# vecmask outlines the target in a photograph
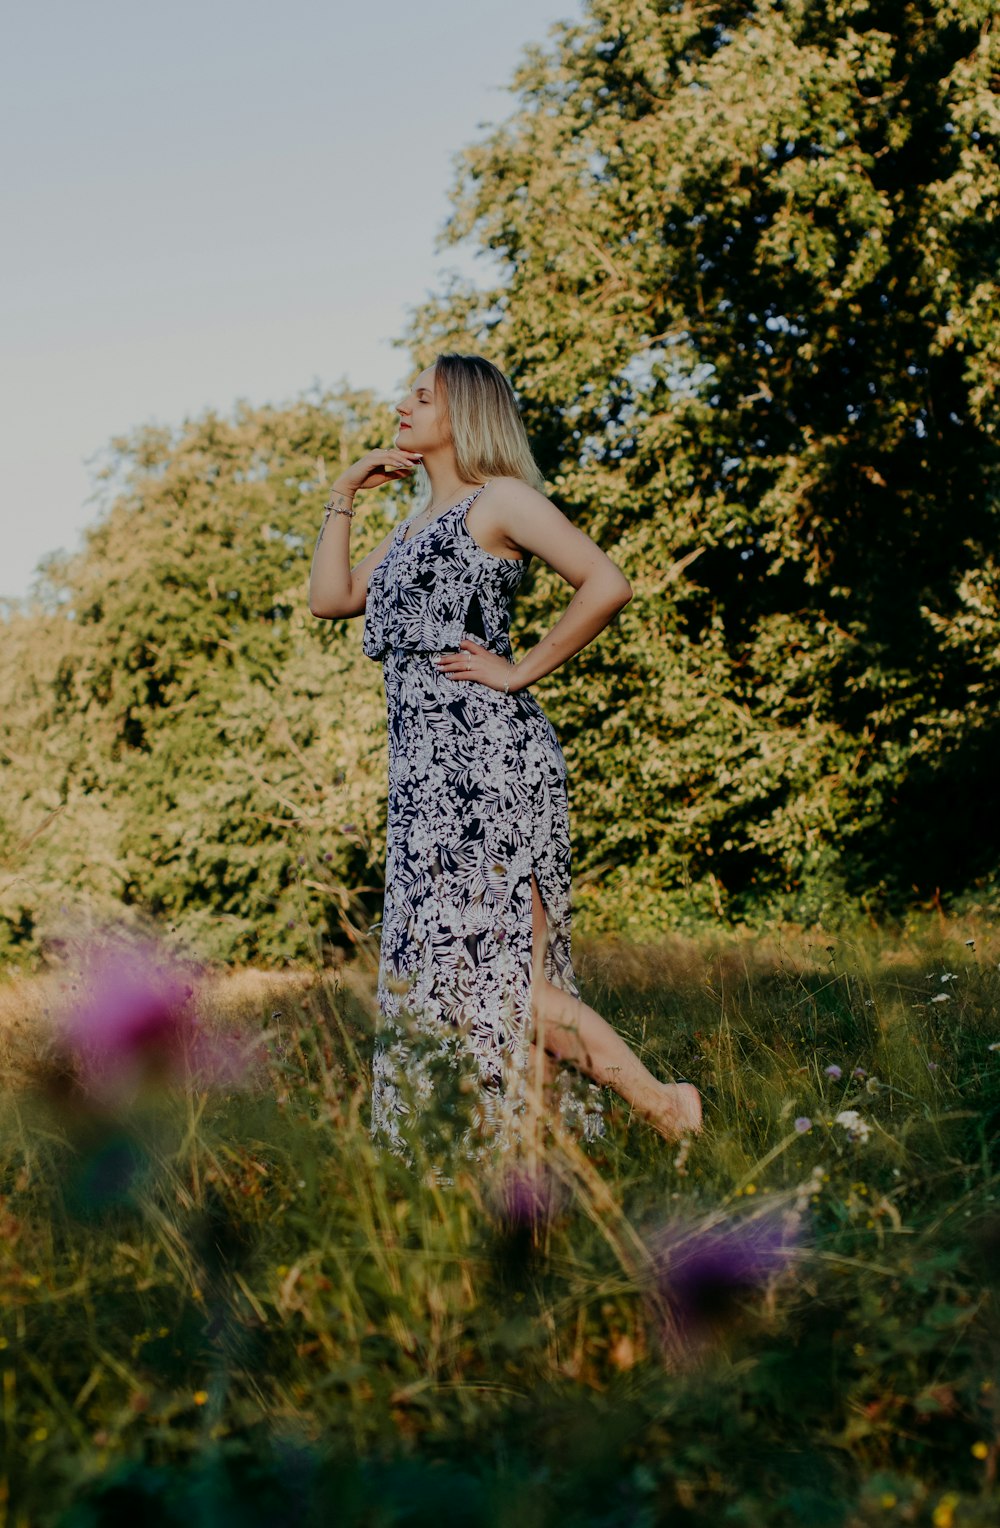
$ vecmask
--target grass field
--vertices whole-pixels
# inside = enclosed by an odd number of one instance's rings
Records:
[[[585,1145],[558,1131],[489,1175],[450,1155],[466,1098],[448,1095],[413,1169],[371,1148],[366,1127],[371,958],[337,975],[231,973],[174,998],[191,1023],[178,1050],[167,1028],[112,1076],[53,1029],[60,1016],[96,1012],[80,950],[52,975],[0,987],[0,1063],[3,1067],[0,1339],[4,1448],[0,1525],[488,1524],[493,1525],[995,1525],[1000,1434],[1000,1017],[1000,935],[941,923],[908,937],[803,934],[578,949],[583,995],[629,1035],[661,1076],[686,1075],[704,1090],[707,1131],[688,1151],[667,1145],[608,1094],[605,1137]],[[456,1181],[435,1182],[435,1161]]]

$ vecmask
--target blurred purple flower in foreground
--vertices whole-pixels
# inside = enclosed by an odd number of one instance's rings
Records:
[[[691,1339],[706,1335],[733,1311],[740,1296],[763,1285],[773,1276],[786,1270],[796,1251],[795,1223],[776,1213],[748,1220],[709,1224],[704,1226],[674,1225],[661,1232],[652,1244],[657,1292],[668,1305],[680,1335]]]
[[[523,1165],[506,1170],[490,1197],[492,1211],[499,1223],[508,1231],[532,1231],[542,1229],[565,1207],[566,1193],[562,1185],[547,1168],[540,1165],[534,1169]]]
[[[812,1121],[810,1117],[804,1116],[795,1118],[794,1127],[797,1133],[807,1133],[812,1127]]]
[[[831,1064],[824,1069],[824,1075],[835,1081],[840,1080],[842,1076],[842,1068],[836,1064]]]
[[[154,1078],[172,1080],[199,1073],[209,1082],[237,1082],[241,1069],[232,1039],[221,1040],[206,1034],[193,1011],[194,982],[192,974],[149,942],[115,936],[91,947],[76,975],[78,997],[61,1024],[61,1040],[86,1091],[105,1098],[117,1097]]]

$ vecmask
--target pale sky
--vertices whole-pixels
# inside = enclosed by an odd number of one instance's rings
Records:
[[[227,414],[238,397],[257,403],[287,401],[313,384],[369,386],[392,396],[407,378],[408,357],[389,343],[405,329],[408,314],[454,268],[487,281],[490,267],[470,250],[434,250],[435,239],[448,214],[454,155],[515,109],[508,85],[526,42],[544,42],[554,20],[581,18],[584,0],[326,0],[177,0],[159,6],[137,0],[24,0],[6,13],[0,71],[0,153],[3,165],[0,313],[5,361],[0,389],[3,526],[0,597],[23,597],[43,553],[73,546],[95,512],[86,460],[138,423],[177,424],[210,405]]]

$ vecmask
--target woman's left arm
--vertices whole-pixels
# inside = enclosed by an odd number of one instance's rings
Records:
[[[589,644],[632,597],[632,587],[623,573],[591,538],[569,521],[544,495],[517,479],[494,480],[497,492],[490,506],[483,502],[480,522],[485,529],[488,508],[489,529],[523,551],[538,556],[576,589],[572,598],[549,632],[511,668],[506,660],[465,639],[460,645],[460,655],[443,655],[438,666],[454,678],[472,677],[495,688],[523,689],[548,674]],[[475,671],[469,674],[463,667],[468,651],[476,655]]]

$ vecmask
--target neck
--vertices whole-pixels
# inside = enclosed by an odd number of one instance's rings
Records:
[[[431,496],[428,508],[430,512],[460,498],[464,492],[479,486],[478,482],[469,484],[458,475],[452,446],[448,445],[425,453],[422,463],[428,475],[431,486]]]

